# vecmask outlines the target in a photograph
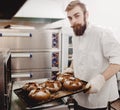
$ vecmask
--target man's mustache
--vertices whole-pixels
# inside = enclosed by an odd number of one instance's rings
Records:
[[[83,25],[79,24],[74,24],[74,25],[70,27],[74,28],[81,27]]]

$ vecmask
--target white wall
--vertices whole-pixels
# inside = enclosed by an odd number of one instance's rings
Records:
[[[89,13],[89,21],[95,24],[103,26],[108,27],[114,32],[115,36],[120,43],[120,11],[119,13],[120,7],[120,0],[82,0],[86,5],[88,9]]]
[[[117,27],[115,26],[120,26],[119,19],[120,19],[120,15],[119,11],[120,9],[119,4],[120,6],[120,1],[118,0],[81,0],[85,2],[88,8],[90,15],[90,21],[96,23],[94,24],[99,24],[105,26],[113,26]]]

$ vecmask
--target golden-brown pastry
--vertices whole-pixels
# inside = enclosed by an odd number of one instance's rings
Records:
[[[34,82],[29,82],[25,84],[24,84],[22,88],[24,90],[29,92],[30,91],[37,88],[37,84]]]
[[[60,90],[62,86],[61,82],[56,80],[49,80],[39,85],[41,88],[41,86],[46,88],[47,89],[51,92],[56,92]]]
[[[44,88],[38,88],[31,90],[29,94],[28,95],[29,98],[35,101],[44,101],[49,99],[51,94],[50,93],[48,89]]]
[[[57,80],[63,83],[65,83],[63,82],[71,77],[73,77],[73,74],[68,74],[66,73],[62,74],[63,73],[57,75]]]
[[[73,91],[76,90],[81,89],[83,84],[81,80],[77,78],[73,77],[69,77],[69,79],[66,79],[63,84],[63,87],[67,90]]]

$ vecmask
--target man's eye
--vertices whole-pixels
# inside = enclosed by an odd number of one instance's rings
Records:
[[[76,15],[75,18],[79,18],[80,16],[81,15]]]
[[[71,21],[73,19],[70,17],[67,18]]]

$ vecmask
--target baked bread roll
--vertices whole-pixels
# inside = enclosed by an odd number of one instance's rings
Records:
[[[46,88],[47,89],[51,92],[55,92],[59,91],[62,87],[62,85],[60,81],[54,80],[49,80],[39,85],[41,88],[41,86]]]
[[[81,80],[77,78],[73,77],[69,77],[69,79],[66,79],[63,84],[63,87],[67,90],[72,91],[76,90],[81,89],[83,84]]]
[[[51,94],[50,94],[49,90],[48,90],[45,88],[37,88],[32,90],[31,90],[29,94],[28,95],[29,98],[35,101],[44,101],[49,99]]]
[[[32,90],[37,88],[37,84],[34,82],[29,82],[25,84],[24,84],[22,88],[24,90],[30,92]]]
[[[61,82],[61,83],[65,83],[63,82],[71,77],[73,77],[73,74],[64,73],[63,75],[62,73],[57,75],[57,80]]]

